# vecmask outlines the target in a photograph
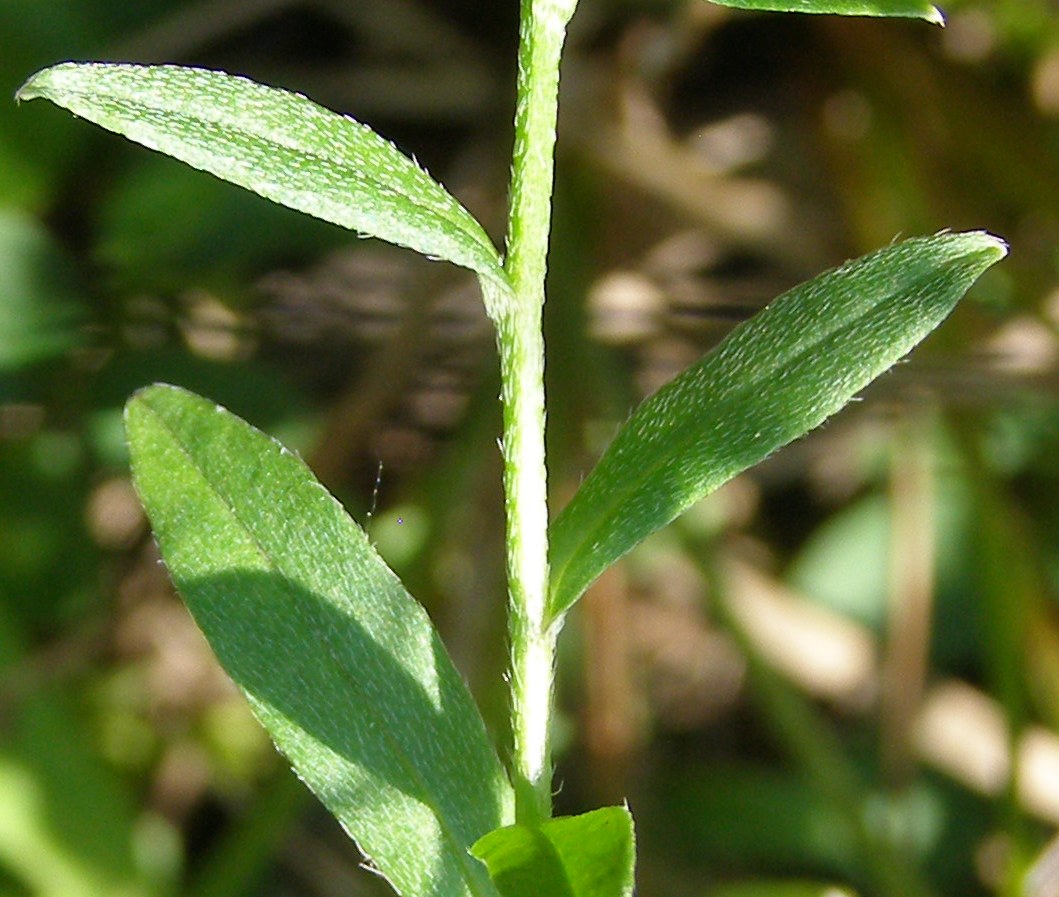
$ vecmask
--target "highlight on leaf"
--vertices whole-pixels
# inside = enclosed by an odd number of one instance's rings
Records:
[[[918,18],[937,25],[944,25],[944,17],[939,8],[924,0],[710,0],[719,5],[746,10],[816,14],[834,14],[848,16]]]
[[[305,96],[221,72],[171,65],[150,66],[100,63],[64,63],[37,72],[17,91],[17,100],[44,98],[87,120],[285,206],[369,236],[376,237],[473,270],[497,289],[508,283],[496,248],[477,220],[425,170],[366,125],[322,107]]]

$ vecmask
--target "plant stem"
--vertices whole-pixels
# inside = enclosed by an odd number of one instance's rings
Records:
[[[548,623],[547,509],[545,451],[544,355],[542,317],[553,182],[559,66],[566,26],[577,0],[521,0],[518,95],[505,269],[511,282],[512,294],[500,307],[497,323],[504,413],[504,484],[506,501],[513,752],[512,762],[518,822],[532,824],[551,815],[551,762],[549,733],[554,673],[554,652],[558,626]]]

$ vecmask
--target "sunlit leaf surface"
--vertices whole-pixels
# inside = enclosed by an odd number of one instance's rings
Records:
[[[492,895],[496,893],[485,870],[467,851],[483,834],[513,821],[511,790],[472,699],[425,613],[380,558],[358,526],[294,455],[232,414],[195,395],[172,387],[156,386],[137,393],[127,405],[126,419],[135,483],[149,515],[167,567],[200,628],[265,727],[301,777],[332,812],[399,893],[411,895]]]
[[[944,17],[938,8],[924,0],[711,0],[720,5],[749,10],[859,16],[919,18],[935,24],[944,24]]]
[[[448,192],[413,161],[365,125],[331,111],[301,95],[220,72],[185,67],[65,62],[37,73],[17,93],[20,101],[43,97],[85,119],[289,207],[367,235],[377,237],[468,268],[493,281],[505,282],[497,250],[476,220]]]

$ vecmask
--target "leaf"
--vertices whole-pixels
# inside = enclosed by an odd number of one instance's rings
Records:
[[[1006,244],[983,231],[911,239],[850,262],[793,289],[729,335],[717,348],[639,405],[551,528],[551,590],[549,605],[553,619],[565,612],[603,570],[649,535],[729,479],[826,420],[872,380],[893,365],[939,324],[980,274],[1006,254]]]
[[[38,72],[21,87],[16,96],[19,101],[43,97],[83,118],[284,205],[369,236],[374,236],[471,269],[486,279],[507,283],[496,248],[472,215],[413,161],[365,125],[321,107],[304,96],[220,72],[185,67],[66,62]]]
[[[536,828],[523,825],[513,825],[490,832],[473,845],[470,852],[485,863],[498,890],[505,897],[630,897],[634,882],[635,845],[632,816],[625,807],[608,807],[577,816],[547,820]]]
[[[466,851],[482,835],[513,820],[513,795],[472,699],[427,616],[373,549],[363,532],[294,455],[235,416],[199,397],[170,386],[153,386],[135,395],[126,406],[126,420],[135,484],[147,510],[167,566],[188,607],[222,663],[291,765],[400,893],[416,896],[496,895],[486,872]]]
[[[716,4],[745,10],[824,14],[835,14],[849,16],[895,17],[923,19],[933,24],[944,25],[944,16],[938,8],[924,0],[711,0]]]

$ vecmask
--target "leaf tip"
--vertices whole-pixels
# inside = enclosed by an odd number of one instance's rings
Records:
[[[1007,256],[1010,248],[1006,240],[984,229],[956,232],[942,230],[933,237],[956,241],[954,245],[958,245],[960,256],[980,255],[986,262],[982,270],[994,264]]]
[[[965,236],[973,240],[975,244],[974,249],[987,257],[989,266],[996,263],[1008,255],[1010,247],[1006,240],[985,230],[967,232]]]
[[[157,382],[136,389],[130,396],[126,403],[126,408],[135,403],[141,402],[148,398],[151,394],[160,390],[173,389],[177,388],[163,382]]]
[[[1010,248],[1006,240],[983,230],[982,235],[990,241],[997,255],[998,260],[1005,257],[1008,253]]]
[[[47,69],[37,72],[28,78],[16,91],[14,97],[16,103],[20,104],[25,101],[35,99],[41,96],[40,83]]]
[[[179,393],[184,391],[179,387],[167,383],[158,382],[140,388],[134,391],[126,401],[123,411],[123,418],[127,440],[129,436],[130,423],[140,411],[149,409],[152,399],[164,393]]]
[[[923,19],[929,23],[944,28],[946,24],[944,13],[936,6],[930,5],[927,12],[923,15]]]
[[[39,70],[29,77],[15,93],[16,102],[21,102],[38,98],[53,99],[54,90],[63,73],[78,66],[78,63],[68,61],[56,64]]]

